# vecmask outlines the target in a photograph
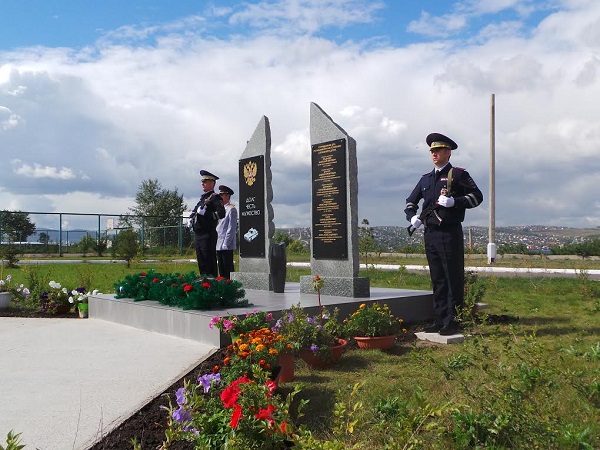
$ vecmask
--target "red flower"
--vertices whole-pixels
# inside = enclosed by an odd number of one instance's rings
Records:
[[[160,281],[159,278],[154,278],[153,281],[153,283],[158,283]]]
[[[230,283],[233,281],[231,279],[227,279],[226,282],[226,283]]]
[[[230,408],[236,406],[239,395],[239,387],[236,385],[231,384],[231,385],[224,389],[221,394],[221,399],[225,408]]]
[[[282,422],[280,426],[280,430],[282,434],[286,434],[286,430],[287,424],[286,422]]]
[[[216,281],[220,281],[224,279],[224,277],[220,276],[219,275],[216,279]]]
[[[141,274],[141,277],[145,277],[146,276],[146,272],[141,272],[140,276]]]
[[[235,406],[234,404],[234,410],[231,417],[230,425],[232,428],[236,428],[242,416],[242,410],[241,406],[236,404]]]
[[[264,408],[260,408],[258,413],[254,416],[258,419],[264,420],[268,420],[272,426],[273,418],[272,414],[275,410],[275,406],[270,404],[269,404],[266,409]]]
[[[226,408],[235,407],[239,394],[240,390],[239,385],[242,384],[247,383],[251,381],[246,375],[244,375],[231,383],[228,387],[223,390],[221,394],[221,399],[223,403]]]
[[[179,275],[178,278],[178,279],[182,279],[183,277],[183,275]]]
[[[184,286],[184,292],[188,292],[192,290],[193,288],[193,286],[189,284],[188,284]]]
[[[172,287],[177,287],[178,286],[175,282],[174,284],[173,282]]]
[[[205,281],[205,282],[202,283],[202,285],[203,287],[208,289],[209,288],[211,287],[210,283]]]
[[[277,388],[277,384],[276,382],[272,380],[268,380],[265,384],[269,392],[269,394],[272,394]]]
[[[212,370],[213,374],[215,374],[219,372],[221,368],[219,365],[215,365]]]

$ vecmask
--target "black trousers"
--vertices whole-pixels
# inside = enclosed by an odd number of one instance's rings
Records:
[[[230,279],[230,275],[234,270],[234,263],[233,250],[218,250],[217,253],[217,260],[219,275],[227,279]]]
[[[210,276],[217,276],[216,246],[217,238],[217,234],[216,230],[211,230],[204,233],[195,233],[194,241],[199,271],[201,275]]]
[[[435,321],[440,325],[445,326],[453,322],[464,301],[464,237],[461,224],[440,227],[434,226],[425,227],[425,249],[430,271],[430,275],[433,287],[433,302]]]

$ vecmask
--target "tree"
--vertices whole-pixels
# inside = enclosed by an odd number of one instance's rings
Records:
[[[86,234],[81,240],[79,243],[79,247],[81,252],[85,257],[87,253],[95,249],[96,245],[96,241],[93,237],[88,234]]]
[[[15,211],[2,210],[0,213],[0,231],[8,236],[8,242],[21,241],[26,241],[28,237],[34,234],[36,230],[35,224],[31,222],[28,214],[23,212],[18,211],[14,212]]]
[[[136,195],[136,206],[129,209],[134,217],[121,217],[120,226],[131,226],[137,224],[140,228],[143,224],[145,231],[145,240],[148,245],[175,245],[178,241],[179,230],[182,225],[181,219],[187,206],[183,201],[183,196],[178,193],[177,188],[173,191],[164,189],[157,179],[143,181]]]
[[[46,233],[45,232],[41,232],[39,235],[38,242],[43,243],[41,244],[47,245],[50,241],[50,236]]]
[[[293,240],[289,235],[289,234],[283,231],[276,231],[273,236],[273,241],[276,243],[285,243],[287,247]]]
[[[128,228],[119,232],[114,238],[112,250],[114,256],[124,259],[129,267],[131,262],[140,251],[140,247],[138,235],[133,228]]]
[[[359,227],[358,233],[359,239],[358,246],[359,244],[359,252],[363,253],[365,257],[365,264],[368,265],[368,256],[369,252],[374,251],[375,245],[374,237],[373,232],[370,226],[368,219],[362,219],[362,225],[364,226]]]

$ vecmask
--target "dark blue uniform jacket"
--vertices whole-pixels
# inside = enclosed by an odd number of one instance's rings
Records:
[[[444,226],[460,224],[465,218],[465,210],[478,206],[483,200],[482,193],[467,171],[463,169],[454,168],[451,185],[452,192],[446,195],[454,197],[455,203],[452,208],[438,207],[435,211],[426,221],[425,226],[435,225]],[[423,210],[433,203],[436,203],[442,190],[447,187],[448,172],[452,166],[449,162],[442,170],[436,182],[435,170],[423,175],[407,199],[405,209],[406,217],[409,221],[417,213],[419,203],[423,198]]]

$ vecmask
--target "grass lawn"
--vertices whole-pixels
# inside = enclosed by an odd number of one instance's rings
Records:
[[[333,369],[318,371],[297,363],[295,382],[283,386],[285,390],[299,384],[303,391],[295,398],[310,400],[300,419],[320,440],[339,441],[339,446],[317,446],[313,448],[400,449],[477,449],[531,448],[548,449],[600,449],[600,285],[583,274],[577,278],[480,278],[487,288],[483,301],[490,306],[477,319],[467,325],[471,338],[458,345],[434,345],[415,340],[412,331],[418,330],[419,324],[409,324],[409,331],[390,352],[350,349]],[[53,264],[4,269],[4,276],[10,272],[19,283],[44,285],[51,280],[73,287],[81,285],[107,293],[113,292],[113,284],[129,273],[135,273],[152,268],[156,271],[185,273],[197,270],[195,263],[164,263],[149,264],[135,263],[130,269],[120,264]],[[429,289],[428,275],[408,273],[401,269],[397,271],[370,271],[360,274],[371,277],[372,286],[418,289]],[[310,272],[306,269],[288,268],[288,281],[296,281]]]

